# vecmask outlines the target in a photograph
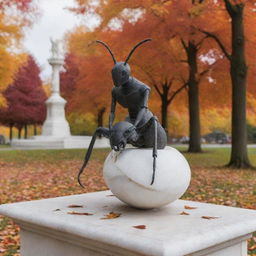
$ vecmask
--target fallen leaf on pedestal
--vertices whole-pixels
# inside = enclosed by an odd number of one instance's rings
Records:
[[[255,244],[250,247],[249,248],[250,251],[256,250],[256,244]]]
[[[216,219],[220,217],[217,217],[207,216],[203,216],[200,218],[211,220],[212,219]]]
[[[83,208],[83,205],[79,205],[71,204],[73,205],[69,205],[68,208]]]
[[[138,226],[133,226],[133,228],[140,229],[146,229],[146,226],[144,225],[136,225]]]
[[[180,213],[180,215],[191,215],[188,213],[183,211],[183,212]]]
[[[197,209],[197,207],[193,207],[186,205],[185,204],[184,208],[189,210],[196,209]]]
[[[57,209],[53,210],[54,212],[57,211],[62,211],[60,209]]]
[[[68,214],[75,215],[84,215],[89,216],[94,214],[90,213],[84,212],[79,212],[71,211],[73,212],[68,212]]]
[[[110,212],[109,214],[108,212],[107,216],[106,214],[104,218],[100,218],[103,219],[112,219],[120,217],[121,213]]]
[[[110,194],[112,195],[107,195],[107,197],[111,197],[116,195]]]

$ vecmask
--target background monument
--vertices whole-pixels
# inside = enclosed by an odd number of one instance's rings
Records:
[[[47,99],[46,103],[47,107],[47,117],[43,125],[42,130],[42,136],[46,136],[65,137],[70,136],[70,128],[68,123],[65,117],[65,108],[66,100],[60,96],[60,78],[59,74],[61,69],[64,62],[63,54],[61,50],[61,40],[55,40],[55,41],[51,38],[52,49],[51,47],[52,56],[47,60],[52,67],[51,93],[51,96]]]
[[[64,64],[64,55],[63,50],[61,46],[61,40],[53,40],[51,37],[51,57],[47,60],[52,67],[51,92],[50,97],[46,100],[47,112],[47,116],[45,121],[42,127],[42,136],[34,136],[28,139],[16,139],[12,140],[11,145],[13,148],[20,149],[53,149],[76,148],[88,148],[89,144],[91,140],[91,136],[72,136],[70,132],[70,128],[65,116],[65,108],[66,100],[60,96],[60,76],[59,74],[63,64]],[[104,148],[109,147],[108,139],[101,138],[96,140],[95,148]]]

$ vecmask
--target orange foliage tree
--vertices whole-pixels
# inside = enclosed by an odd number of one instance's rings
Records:
[[[4,105],[5,101],[2,94],[5,89],[13,80],[13,76],[16,71],[21,64],[25,59],[24,55],[19,56],[13,52],[13,47],[17,48],[24,31],[23,32],[24,27],[29,26],[31,19],[33,19],[36,12],[36,7],[33,0],[0,0],[0,34],[1,32],[0,41],[0,100],[0,105]]]
[[[187,69],[183,68],[182,76],[188,84],[188,94],[190,125],[190,151],[197,152],[201,150],[200,141],[199,96],[199,83],[210,85],[201,89],[207,99],[201,99],[204,103],[208,102],[209,107],[216,107],[219,114],[220,106],[215,105],[220,102],[227,109],[228,104],[232,101],[232,136],[232,149],[230,165],[237,167],[243,167],[250,166],[247,155],[246,146],[246,118],[245,114],[246,84],[247,76],[250,82],[249,87],[250,93],[256,92],[252,82],[255,77],[255,65],[252,61],[255,50],[254,44],[256,35],[252,30],[256,17],[254,8],[255,0],[190,0],[169,0],[159,1],[155,0],[145,1],[141,0],[133,1],[118,0],[114,1],[100,1],[96,4],[88,0],[79,0],[73,11],[82,14],[88,11],[93,12],[100,16],[101,22],[94,34],[101,35],[102,31],[110,30],[119,30],[119,37],[110,37],[109,42],[114,38],[113,44],[121,50],[132,40],[140,40],[143,35],[148,35],[168,43],[175,42],[175,50],[180,52],[180,45],[185,49],[176,61],[179,65],[186,63]],[[229,60],[230,66],[232,87],[229,86],[230,82],[227,74],[229,69],[225,57]],[[140,62],[150,64],[146,55],[141,54]],[[130,30],[125,30],[127,21],[132,24]],[[227,98],[232,91],[232,100]],[[144,29],[140,26],[145,20]],[[173,65],[168,57],[168,64]],[[151,65],[150,70],[149,74],[153,73]],[[151,50],[153,55],[155,44]],[[159,79],[159,74],[153,78]],[[165,64],[165,59],[160,58]],[[209,96],[209,92],[215,93]],[[247,48],[244,47],[247,42]]]
[[[97,122],[98,126],[103,126],[104,115],[109,104],[110,106],[110,100],[112,84],[110,72],[111,70],[111,59],[108,58],[109,56],[105,54],[104,49],[95,44],[91,46],[91,36],[89,32],[86,32],[81,28],[69,35],[69,51],[75,60],[75,64],[70,63],[69,69],[66,68],[67,76],[72,69],[76,73],[74,79],[71,79],[73,83],[72,95],[70,95],[69,102],[68,111],[71,112],[83,113],[90,112],[94,113],[97,117]],[[77,40],[78,36],[80,40]]]
[[[151,70],[155,63],[145,60],[148,56],[144,55],[142,61],[147,64],[147,75],[151,77],[149,80],[158,93],[162,101],[162,111],[163,117],[167,116],[163,110],[168,108],[168,104],[172,101],[173,97],[171,96],[166,100],[169,91],[172,91],[171,95],[175,96],[176,92],[170,86],[175,79],[175,84],[182,84],[177,90],[181,90],[187,85],[188,91],[190,134],[190,139],[189,152],[201,152],[201,146],[200,120],[199,109],[199,91],[198,86],[202,79],[211,69],[211,65],[201,60],[201,55],[206,54],[209,49],[206,44],[202,51],[202,47],[206,36],[199,32],[200,26],[205,23],[208,17],[211,13],[208,7],[202,4],[203,1],[171,0],[173,1],[158,1],[154,0],[148,1],[126,1],[122,0],[116,1],[99,1],[99,5],[92,5],[91,1],[81,0],[77,1],[78,7],[72,9],[81,15],[88,10],[93,11],[101,17],[101,23],[96,32],[108,29],[113,29],[113,23],[119,23],[122,32],[116,41],[122,48],[129,40],[136,38],[140,39],[143,34],[149,34],[158,42],[151,48],[152,54],[148,53],[149,58],[154,55],[154,49],[158,50],[159,57],[154,59],[159,63],[154,67],[158,68],[158,75]],[[125,26],[125,20],[134,25],[129,31],[129,38]],[[156,82],[152,80],[154,74],[155,80],[161,79],[161,86],[155,86]],[[163,119],[163,123],[165,127],[168,120]],[[132,30],[136,31],[135,36],[131,36]],[[219,58],[216,54],[215,59]],[[155,48],[158,43],[159,47]],[[160,66],[163,69],[159,70]]]
[[[249,161],[247,150],[247,138],[246,115],[246,96],[247,88],[248,66],[248,58],[250,64],[250,56],[253,56],[256,40],[255,33],[250,30],[250,26],[255,23],[256,19],[255,14],[255,8],[256,0],[219,0],[211,4],[216,9],[215,13],[219,13],[223,20],[222,25],[224,21],[229,26],[222,26],[229,29],[228,31],[211,26],[201,30],[202,33],[215,41],[230,64],[230,73],[232,88],[232,148],[230,160],[228,166],[236,168],[244,168],[252,166]],[[246,54],[246,41],[248,46],[252,45],[254,42],[254,46],[249,48],[250,54]],[[223,8],[227,12],[223,13]],[[229,38],[226,34],[230,34]]]

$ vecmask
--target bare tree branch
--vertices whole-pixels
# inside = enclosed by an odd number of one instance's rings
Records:
[[[153,85],[153,86],[156,90],[160,97],[162,97],[163,94],[161,92],[158,87],[154,82]]]
[[[176,95],[179,93],[188,86],[188,83],[186,83],[184,84],[174,92],[170,98],[168,99],[167,104],[168,105],[172,102]]]
[[[227,10],[230,15],[234,15],[232,14],[235,13],[237,11],[234,5],[231,4],[230,0],[223,0],[225,4]]]
[[[214,34],[203,30],[198,30],[201,32],[207,35],[207,37],[213,38],[219,46],[224,54],[228,59],[230,62],[231,60],[231,56],[226,49],[224,45],[218,37]]]
[[[174,78],[173,76],[168,82],[167,80],[167,85],[168,91],[172,85]]]
[[[201,39],[196,45],[197,48],[200,47],[203,42],[208,36],[207,35]]]
[[[145,70],[144,68],[139,65],[137,65],[148,77],[150,80],[153,86],[156,90],[160,97],[162,97],[162,94],[160,90],[157,85],[156,81],[155,80],[149,71]]]
[[[186,51],[188,50],[188,47],[185,42],[181,37],[180,39],[183,46]]]

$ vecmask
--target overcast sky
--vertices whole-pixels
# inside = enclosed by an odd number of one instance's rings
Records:
[[[64,9],[67,7],[71,7],[75,5],[73,0],[38,0],[40,11],[41,9],[41,15],[31,29],[28,30],[25,35],[24,44],[25,49],[31,53],[35,58],[41,67],[42,71],[41,75],[42,79],[47,79],[51,74],[51,68],[47,61],[50,56],[50,50],[51,46],[49,38],[51,37],[54,39],[60,39],[69,31],[76,26],[82,23],[86,23],[86,25],[91,26],[96,22],[93,18],[89,18],[83,19],[79,18],[69,11]]]

